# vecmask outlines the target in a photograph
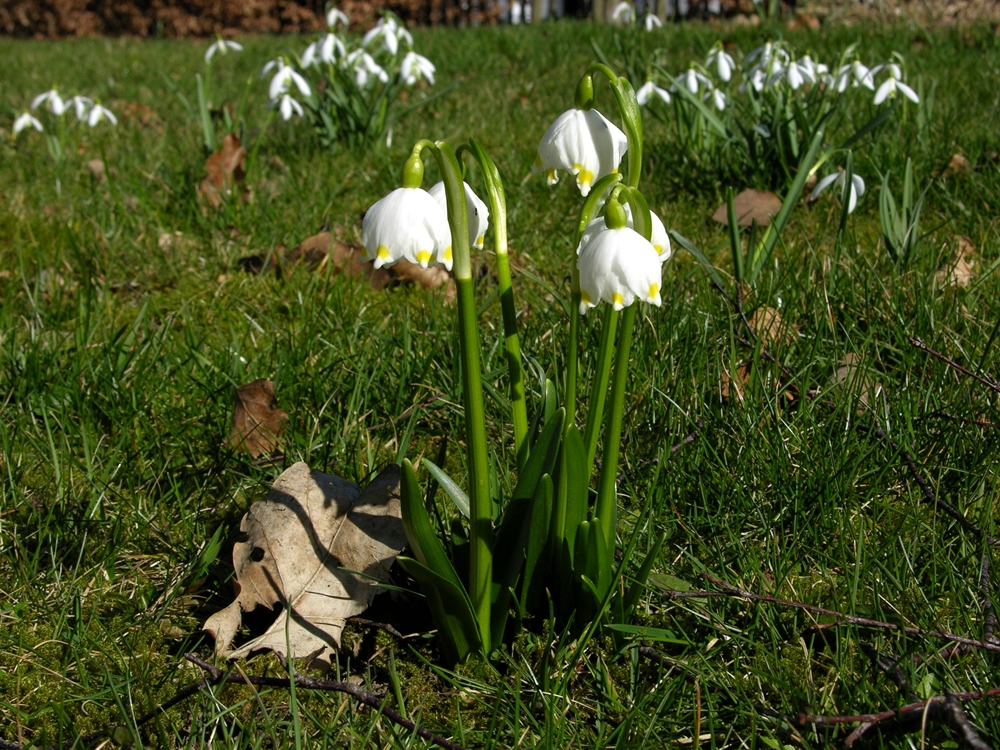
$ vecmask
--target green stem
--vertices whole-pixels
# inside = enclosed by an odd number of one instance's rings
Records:
[[[599,520],[609,550],[615,549],[616,529],[616,484],[629,357],[637,305],[635,301],[623,312],[615,360],[614,375],[611,394],[610,419],[604,439],[600,480],[594,515]]]
[[[577,399],[580,315],[579,309],[582,296],[580,286],[576,255],[574,255],[571,273],[571,306],[570,315],[569,338],[567,353],[565,394],[566,422],[566,429],[575,424]]]
[[[597,359],[596,378],[593,385],[591,402],[589,407],[584,442],[587,452],[588,477],[595,458],[598,438],[599,428],[603,421],[603,415],[606,399],[611,368],[613,346],[619,314],[611,305],[605,305],[602,324],[601,341]]]

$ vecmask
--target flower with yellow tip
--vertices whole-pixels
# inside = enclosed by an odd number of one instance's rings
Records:
[[[483,249],[485,238],[485,233],[489,225],[489,211],[485,203],[478,197],[467,183],[463,182],[466,200],[469,228],[469,237],[470,245],[478,249]],[[431,187],[428,192],[439,204],[447,213],[446,191],[443,180]]]
[[[581,250],[578,265],[581,294],[580,309],[581,315],[602,300],[611,304],[616,311],[630,306],[637,298],[659,307],[661,303],[660,291],[662,282],[660,257],[651,243],[627,225],[627,215],[621,204],[613,199],[607,205],[604,221],[607,229],[595,233]]]
[[[577,183],[583,196],[588,195],[592,184],[606,175],[617,172],[620,162],[628,147],[626,134],[596,110],[577,107],[565,112],[557,118],[544,134],[539,145],[533,169],[537,172],[545,171],[550,185],[558,181],[558,171],[566,171],[576,176]]]
[[[672,254],[669,236],[662,221],[654,212],[650,211],[651,227],[651,233],[650,242],[656,252],[661,263],[666,261]],[[599,233],[607,229],[604,217],[599,216],[589,222],[584,231],[577,249],[578,257],[586,245]],[[633,217],[630,203],[622,204],[626,214],[626,226],[630,229],[634,229]]]

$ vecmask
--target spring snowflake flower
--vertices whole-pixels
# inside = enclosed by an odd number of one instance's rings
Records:
[[[326,17],[328,28],[332,29],[336,27],[337,23],[341,23],[345,28],[349,28],[350,22],[348,16],[342,11],[332,6],[327,12]]]
[[[373,205],[364,216],[362,241],[365,249],[365,260],[372,260],[376,269],[404,259],[425,268],[434,263],[442,263],[450,272],[452,265],[451,235],[446,212],[428,192],[420,188],[399,187]]]
[[[400,72],[400,79],[408,86],[412,86],[421,78],[425,78],[430,84],[434,85],[434,76],[436,68],[428,59],[410,50],[404,57],[401,63]]]
[[[43,127],[40,121],[31,115],[30,112],[24,112],[14,121],[13,128],[13,135],[17,136],[21,131],[30,126],[37,130],[39,132],[43,132]]]
[[[293,84],[303,96],[311,96],[311,88],[306,80],[280,57],[267,63],[262,70],[262,77],[272,70],[277,69],[269,85],[269,97],[272,101],[277,99],[289,91]]]
[[[669,236],[662,221],[654,212],[650,211],[651,227],[651,233],[650,242],[656,252],[661,263],[666,261],[671,255],[672,251]],[[582,235],[577,250],[578,257],[584,248],[599,232],[607,231],[604,217],[599,216],[588,223]],[[626,214],[626,227],[634,229],[633,217],[630,204],[624,202],[623,207]]]
[[[362,49],[356,49],[345,58],[344,63],[345,68],[354,70],[357,88],[365,88],[373,78],[377,78],[384,83],[388,83],[388,73],[376,63],[373,57]]]
[[[31,104],[31,109],[36,109],[43,103],[48,102],[50,110],[54,115],[61,116],[69,109],[67,103],[62,99],[57,90],[54,88],[39,95],[34,98]]]
[[[619,128],[594,109],[583,110],[575,108],[565,112],[557,118],[544,134],[540,142],[533,167],[534,171],[546,170],[549,185],[558,181],[558,171],[562,170],[575,175],[582,195],[586,196],[595,181],[618,170],[620,162],[628,147],[627,137]]]
[[[662,21],[654,14],[647,12],[644,21],[645,30],[651,33],[654,29],[661,28],[663,25]]]
[[[651,81],[647,81],[636,93],[637,101],[641,106],[645,106],[654,95],[666,103],[670,103],[671,99],[670,93],[666,90],[657,86]]]
[[[634,9],[631,3],[623,1],[616,6],[612,14],[612,20],[615,22],[625,24],[631,24],[634,14]]]
[[[219,38],[216,42],[209,46],[204,55],[205,62],[208,63],[216,53],[226,54],[230,51],[242,51],[243,47],[239,43]]]
[[[845,182],[846,171],[837,171],[819,180],[813,190],[810,196],[810,201],[814,200],[828,187],[832,184],[836,184],[840,189],[842,195]],[[853,174],[848,204],[848,213],[852,213],[856,206],[858,198],[865,193],[865,184],[863,179],[857,174]]]
[[[485,233],[489,224],[489,211],[485,203],[474,192],[468,184],[463,182],[466,200],[469,226],[469,244],[478,249],[482,249],[484,245]],[[447,213],[446,191],[443,181],[437,183],[429,189],[428,193],[436,200],[443,210]]]
[[[883,102],[888,98],[895,96],[897,91],[900,92],[914,103],[919,103],[919,98],[915,91],[901,80],[902,75],[900,67],[896,63],[891,63],[885,66],[889,72],[889,77],[881,84],[876,92],[873,103],[877,106]]]
[[[733,70],[735,69],[735,61],[719,44],[710,51],[705,63],[706,67],[710,69],[714,66],[719,77],[722,81],[727,82],[731,80]]]
[[[94,127],[103,120],[107,120],[113,125],[117,125],[117,118],[111,111],[99,104],[94,104],[91,108],[87,117],[87,122],[90,127]]]
[[[660,290],[662,282],[660,259],[652,244],[635,231],[626,226],[598,231],[580,251],[578,266],[581,292],[580,313],[584,314],[602,300],[613,305],[615,310],[620,310],[632,304],[638,298],[657,306],[661,304]]]

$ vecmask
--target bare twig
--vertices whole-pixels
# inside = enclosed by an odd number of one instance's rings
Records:
[[[957,371],[965,375],[974,379],[994,391],[1000,393],[1000,384],[982,377],[976,374],[944,355],[928,347],[920,338],[912,337],[908,340],[915,347],[940,360]]]
[[[347,622],[353,624],[383,630],[399,640],[403,640],[414,637],[421,634],[414,634],[404,635],[391,625],[374,621],[356,616],[347,618]]]
[[[945,702],[949,713],[950,722],[961,735],[966,744],[974,750],[992,750],[991,746],[980,738],[973,728],[965,714],[961,704],[954,694],[947,694]]]
[[[825,716],[819,715],[800,714],[796,720],[799,726],[807,726],[811,725],[822,726],[862,723],[878,723],[913,714],[918,714],[926,710],[929,704],[933,706],[944,704],[950,696],[957,700],[978,700],[983,698],[1000,696],[1000,687],[979,691],[936,696],[927,700],[919,701],[906,705],[898,709],[872,714]]]
[[[925,419],[935,418],[956,420],[966,424],[991,428],[1000,428],[1000,423],[992,422],[961,417],[942,410],[937,410],[922,416],[915,417],[914,421]]]
[[[997,618],[992,602],[989,572],[990,559],[988,550],[985,550],[983,556],[981,565],[979,586],[983,597],[984,627],[983,640],[992,643],[1000,643],[994,634]]]
[[[860,648],[876,667],[884,674],[910,699],[914,697],[913,692],[900,668],[900,658],[881,654],[871,645],[864,641],[860,641]]]

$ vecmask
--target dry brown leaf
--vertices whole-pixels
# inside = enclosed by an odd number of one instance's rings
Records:
[[[401,260],[392,266],[392,271],[396,277],[402,281],[416,284],[429,289],[436,289],[446,284],[454,286],[451,276],[443,266],[434,266],[427,268],[423,268],[406,260]]]
[[[945,176],[963,176],[968,174],[971,166],[969,161],[964,155],[956,153],[951,158],[945,172]]]
[[[339,645],[346,618],[362,613],[381,589],[372,581],[389,581],[389,569],[406,542],[399,504],[399,467],[394,464],[384,469],[364,491],[350,481],[311,470],[301,461],[279,475],[266,500],[254,503],[239,525],[244,540],[233,546],[237,598],[229,607],[211,616],[202,627],[216,638],[216,652],[231,659],[246,657],[256,650],[269,649],[287,657],[326,660]],[[271,610],[281,603],[283,611],[265,633],[234,650],[228,649],[242,622],[242,611],[253,611],[259,604]]]
[[[756,219],[758,226],[769,226],[772,218],[780,211],[783,202],[772,192],[747,189],[735,196],[734,203],[738,226],[749,227]],[[728,208],[725,202],[712,214],[712,219],[718,223],[728,226]]]
[[[883,393],[883,385],[875,379],[870,369],[862,364],[859,356],[853,353],[846,353],[828,380],[828,390],[832,392],[838,390],[845,389],[851,394],[859,398],[860,402],[865,406],[871,405],[872,401]],[[859,408],[859,412],[864,410]]]
[[[358,248],[343,242],[327,230],[306,239],[287,256],[288,265],[301,264],[316,270],[323,270],[327,264],[331,264],[334,275],[341,274],[352,277],[361,275],[369,279],[372,288],[378,291],[389,285],[392,280],[392,273],[386,268],[375,269],[373,265],[362,260],[361,253]],[[342,228],[336,227],[341,234]]]
[[[944,268],[938,271],[936,278],[939,284],[946,285],[955,285],[963,288],[967,287],[975,275],[975,247],[970,238],[959,235],[956,239],[956,249],[952,261]]]
[[[778,311],[765,305],[757,309],[750,319],[750,323],[757,335],[764,344],[785,344],[795,340],[797,331],[794,325],[785,325]]]
[[[238,387],[235,393],[232,429],[227,443],[232,447],[245,449],[254,459],[275,450],[288,419],[287,412],[277,408],[274,384],[268,379],[260,379]]]
[[[106,182],[107,176],[106,168],[104,162],[99,159],[95,159],[88,161],[87,166],[91,175],[97,182],[102,183]]]
[[[737,366],[734,379],[728,371],[723,371],[721,378],[721,395],[723,402],[728,403],[733,396],[737,400],[742,401],[744,397],[744,390],[749,381],[751,368],[750,362]]]
[[[138,102],[128,102],[124,100],[118,100],[116,104],[122,113],[123,120],[142,127],[154,126],[156,130],[162,130],[162,126],[159,121],[159,115],[150,107]]]
[[[238,137],[233,134],[227,134],[220,149],[208,157],[205,167],[207,175],[201,182],[198,189],[199,197],[211,206],[216,208],[222,203],[224,196],[231,195],[244,178],[244,161],[246,153]],[[239,195],[243,200],[248,197],[248,190]]]

